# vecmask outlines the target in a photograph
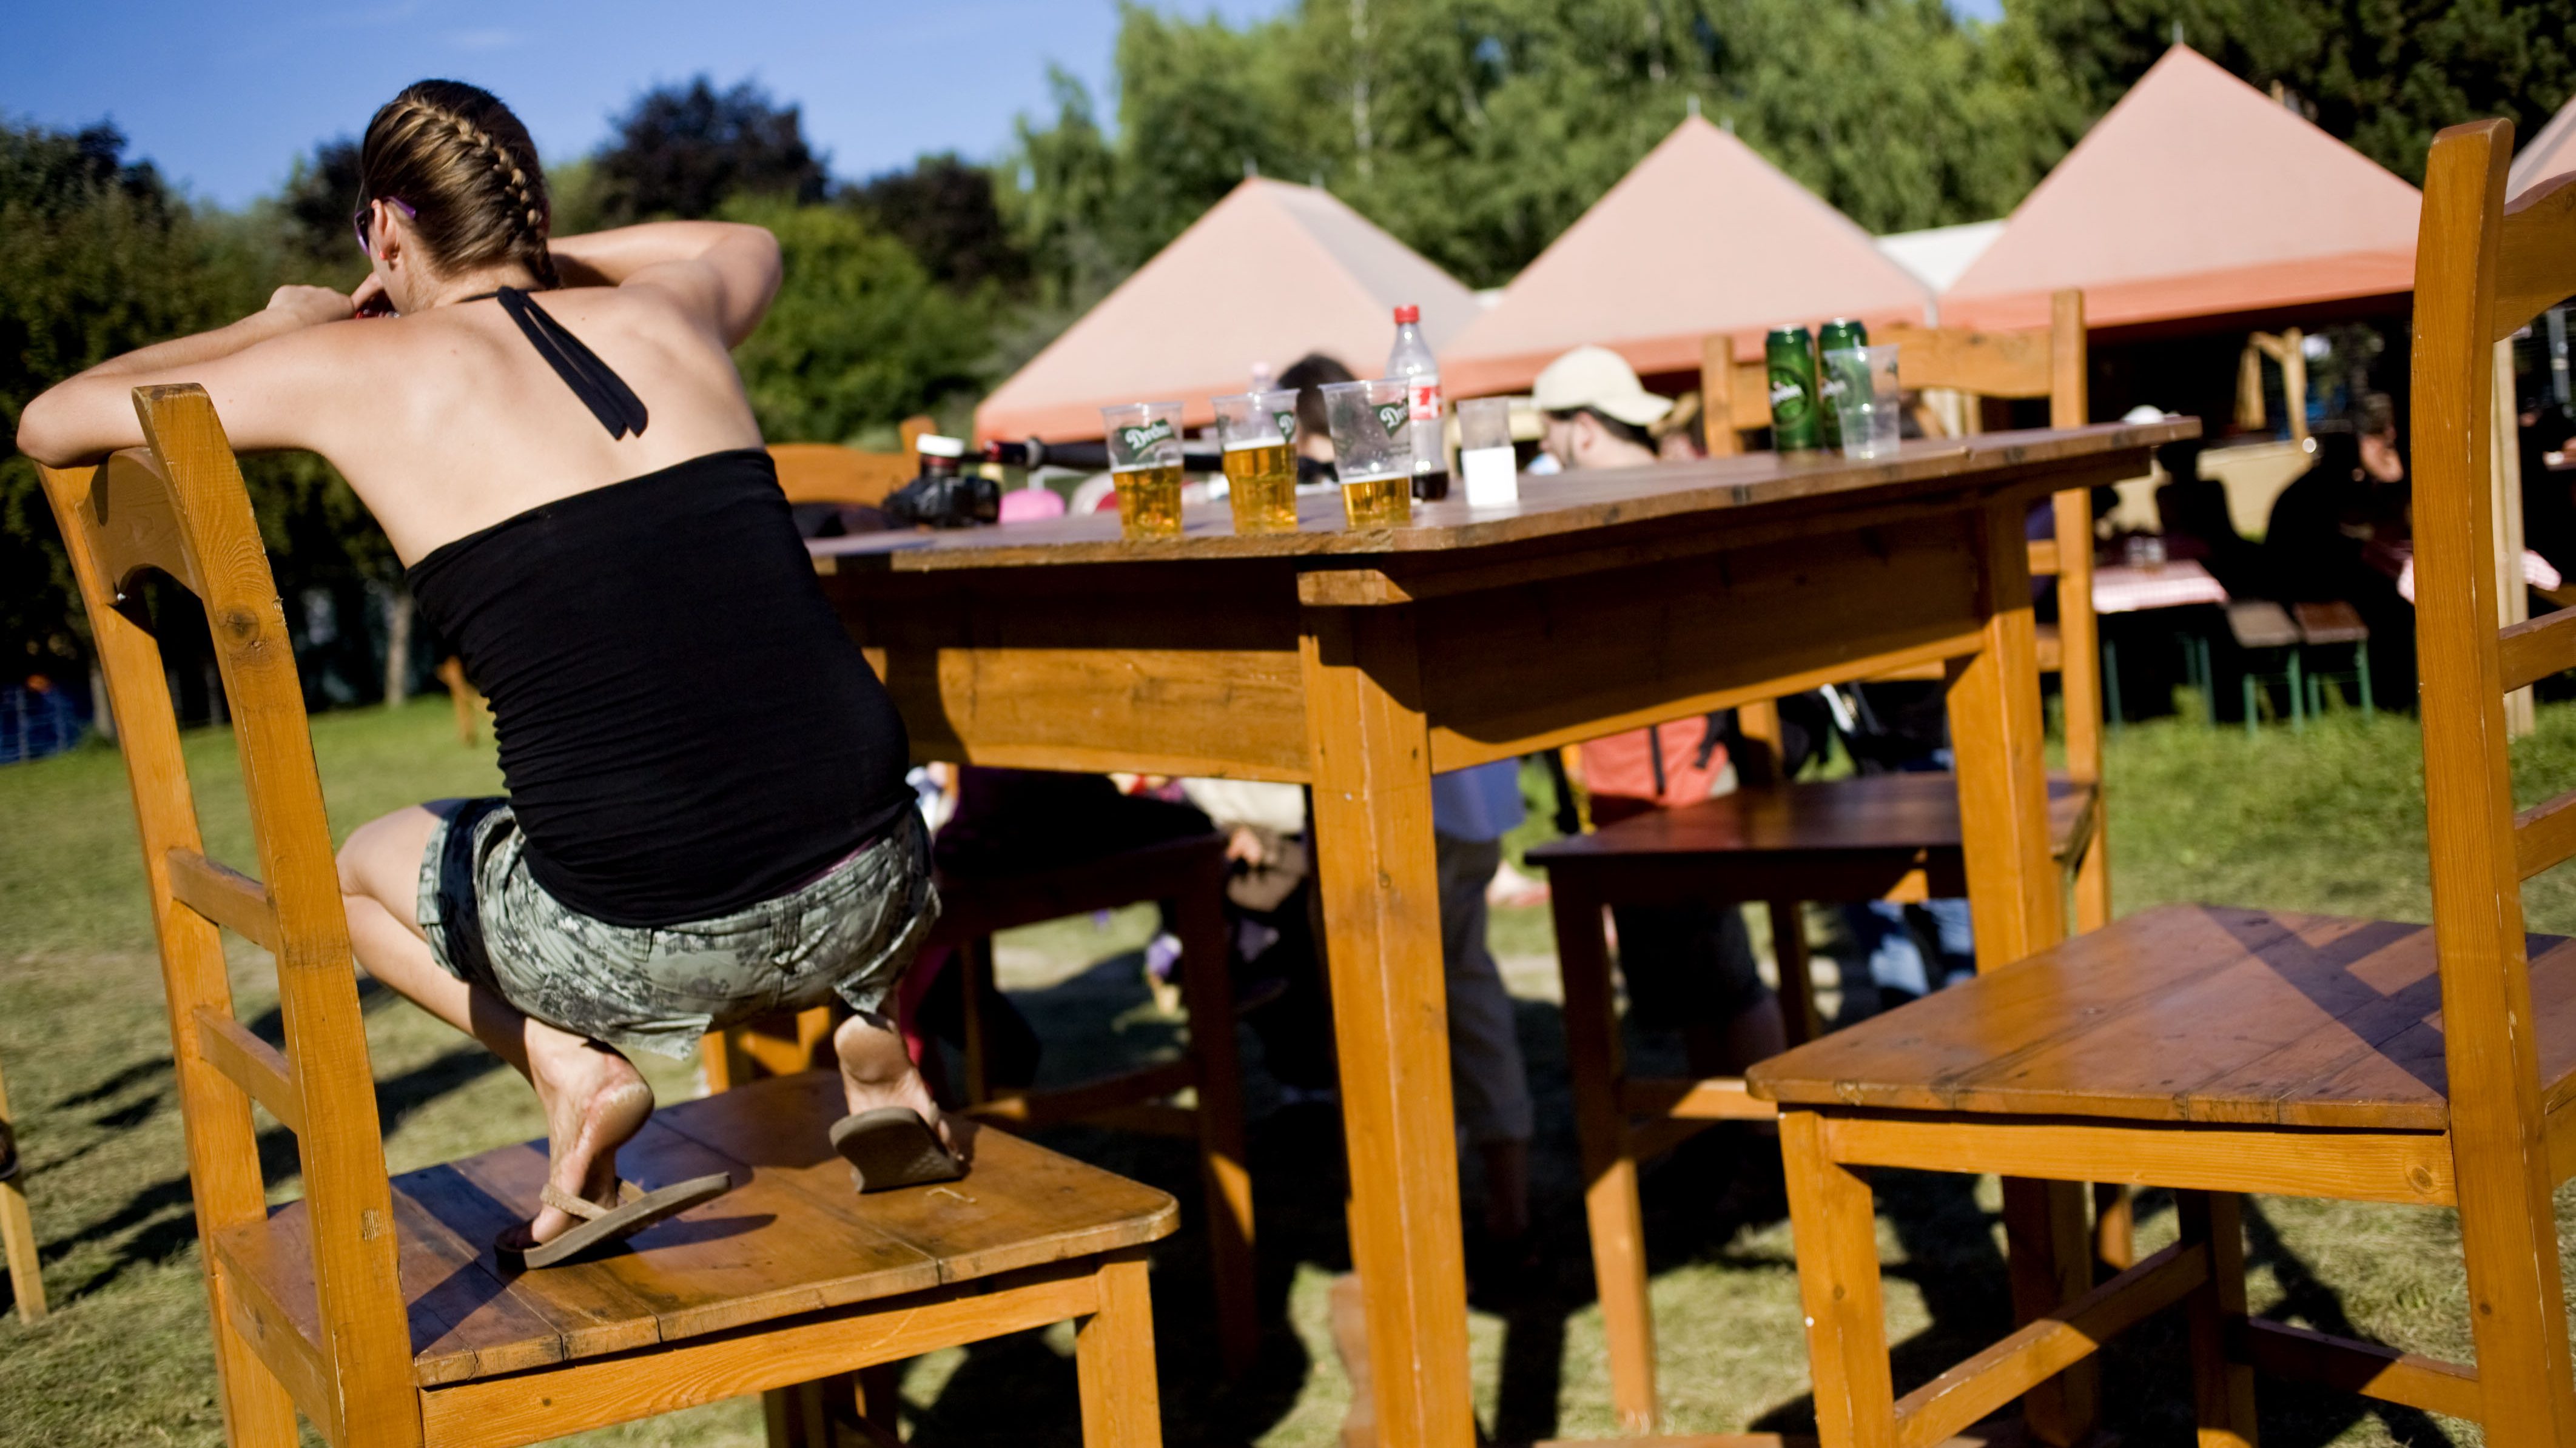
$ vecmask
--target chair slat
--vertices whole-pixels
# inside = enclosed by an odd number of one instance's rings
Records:
[[[94,471],[88,496],[75,511],[76,524],[84,533],[114,600],[123,603],[135,574],[147,569],[160,571],[202,597],[206,588],[182,528],[175,492],[146,449],[130,449],[116,454]]]
[[[2576,667],[2576,608],[2545,614],[2500,630],[2502,692],[2509,693]]]
[[[2257,1370],[2273,1376],[2314,1383],[2474,1422],[2482,1414],[2476,1368],[2426,1357],[2377,1344],[2346,1339],[2256,1317],[2247,1323],[2247,1353]]]
[[[171,849],[167,856],[172,897],[204,918],[253,941],[274,954],[279,944],[275,911],[265,888],[257,881],[193,850]]]
[[[207,1007],[199,1007],[194,1013],[200,1051],[212,1065],[291,1130],[301,1135],[305,1129],[302,1099],[293,1082],[288,1063],[280,1053],[233,1018]]]
[[[1946,387],[1997,398],[2035,398],[2051,396],[2053,388],[2053,338],[2047,330],[1988,332],[1892,325],[1872,335],[1873,343],[1898,345],[1905,385]]]
[[[2497,284],[2492,317],[2493,341],[2509,338],[2541,312],[2576,295],[2576,174],[2571,172],[2534,189],[2504,212],[2499,239]]]
[[[2576,854],[2576,791],[2570,791],[2515,814],[2514,831],[2519,877],[2526,880]]]

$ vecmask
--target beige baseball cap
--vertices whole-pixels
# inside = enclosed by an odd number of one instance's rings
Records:
[[[1669,400],[1646,391],[1628,362],[1612,350],[1596,345],[1581,345],[1555,359],[1537,376],[1533,388],[1535,404],[1543,411],[1557,414],[1587,407],[1625,423],[1644,428],[1663,418],[1673,405]]]

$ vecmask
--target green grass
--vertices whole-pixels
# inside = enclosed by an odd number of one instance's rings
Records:
[[[120,756],[103,746],[0,772],[0,1055],[17,1109],[54,1317],[34,1327],[0,1316],[0,1441],[72,1445],[219,1442],[206,1323],[157,974]],[[2429,915],[2415,726],[2341,713],[2298,735],[2160,724],[2128,729],[2109,746],[2112,861],[2123,911],[2183,898],[2417,920]],[[1339,1232],[1340,1173],[1329,1126],[1293,1110],[1260,1122],[1255,1143],[1271,1332],[1260,1367],[1239,1385],[1217,1381],[1196,1225],[1157,1252],[1156,1302],[1169,1436],[1176,1445],[1252,1442],[1296,1448],[1333,1444],[1347,1391],[1324,1327],[1324,1284],[1348,1263]],[[1725,1140],[1650,1168],[1645,1186],[1664,1393],[1672,1432],[1801,1426],[1809,1415],[1790,1233],[1778,1224],[1720,1240],[1705,1211],[1727,1178]],[[1498,1439],[1613,1432],[1584,1239],[1544,908],[1498,912],[1494,942],[1510,965],[1541,1110],[1536,1189],[1547,1265],[1511,1302],[1478,1308],[1471,1330],[1479,1418]],[[2249,1208],[2258,1307],[2446,1356],[2470,1357],[2455,1223],[2449,1213],[2262,1199]],[[1902,1386],[2006,1327],[1993,1182],[1894,1175],[1884,1183],[1882,1235]],[[1135,974],[1150,911],[1023,931],[1003,942],[1001,969],[1048,1041],[1051,1077],[1177,1050],[1179,1024],[1156,1013]],[[408,1007],[371,991],[367,1019],[393,1167],[406,1169],[538,1134],[532,1093],[475,1047]],[[906,1375],[907,1427],[915,1442],[1074,1441],[1072,1375],[1062,1331],[920,1360]],[[496,790],[490,751],[455,742],[443,701],[317,718],[313,737],[338,829],[420,798]],[[2136,1441],[2187,1441],[2187,1387],[2175,1330],[2154,1323],[2111,1355],[2109,1418]],[[2262,1395],[2267,1444],[2470,1441],[2472,1429],[2267,1385]],[[226,734],[207,730],[188,741],[212,852],[246,862],[251,847]],[[586,1444],[749,1445],[761,1441],[756,1403],[736,1402],[584,1437]],[[1180,1194],[1196,1223],[1190,1153],[1176,1144],[1071,1130],[1049,1140]],[[2549,706],[2516,758],[2527,798],[2576,779],[2576,706]],[[2526,891],[2534,929],[2576,931],[2576,888],[2554,873]],[[245,1018],[274,1004],[264,955],[242,948],[232,971]],[[2172,1236],[2170,1203],[2150,1193],[2141,1232],[2151,1246]],[[646,1063],[666,1101],[695,1091],[691,1070]]]

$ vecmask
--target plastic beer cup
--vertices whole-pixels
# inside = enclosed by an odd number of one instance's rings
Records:
[[[1407,383],[1397,378],[1327,384],[1322,389],[1350,529],[1401,527],[1410,525],[1413,451]]]
[[[1237,534],[1294,532],[1297,527],[1295,492],[1298,471],[1293,447],[1296,391],[1260,391],[1213,398],[1223,450],[1222,459]]]
[[[1106,444],[1118,500],[1122,536],[1129,539],[1179,536],[1182,531],[1182,403],[1175,401],[1131,404],[1100,409],[1106,430]]]

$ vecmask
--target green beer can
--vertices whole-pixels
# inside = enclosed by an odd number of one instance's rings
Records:
[[[1839,400],[1854,388],[1865,390],[1870,386],[1865,362],[1856,364],[1853,359],[1833,360],[1833,353],[1869,346],[1865,325],[1855,319],[1835,318],[1819,328],[1816,341],[1818,389],[1817,402],[1820,444],[1828,450],[1841,447]]]
[[[1765,339],[1765,355],[1774,448],[1781,453],[1814,449],[1820,444],[1816,363],[1809,332],[1802,326],[1773,327]]]

